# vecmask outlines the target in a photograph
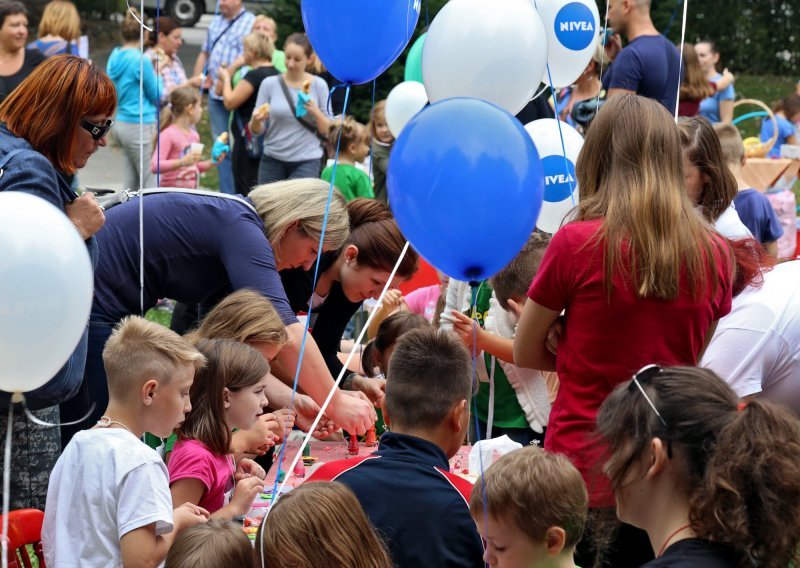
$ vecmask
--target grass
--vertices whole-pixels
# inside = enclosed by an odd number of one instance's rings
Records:
[[[770,106],[775,101],[795,91],[796,85],[795,80],[788,77],[751,75],[747,74],[737,75],[734,86],[738,98],[747,98],[759,100]],[[738,124],[743,137],[758,136],[761,123],[759,119],[750,119]],[[747,112],[759,110],[753,106],[736,112],[737,116]]]
[[[200,136],[200,142],[205,144],[204,154],[210,156],[210,151],[215,140],[211,132],[210,117],[207,102],[204,107],[204,111],[202,119],[197,125],[197,129]],[[219,175],[216,167],[212,167],[201,176],[199,184],[201,188],[219,191]]]

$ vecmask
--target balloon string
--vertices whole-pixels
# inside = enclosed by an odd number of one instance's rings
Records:
[[[320,409],[311,426],[302,441],[299,449],[294,459],[286,471],[288,472],[278,490],[273,490],[272,506],[276,502],[285,485],[288,480],[289,472],[293,471],[298,459],[302,459],[302,451],[309,442],[312,434],[316,429],[329,404],[348,368],[357,350],[352,349],[349,353],[343,364],[343,368],[338,375],[334,385]],[[377,301],[378,305],[383,300],[409,248],[409,244],[407,240],[404,246]],[[357,345],[361,343],[369,327],[377,313],[377,310],[372,310],[367,319],[356,340]],[[276,480],[275,487],[278,488],[277,475]],[[282,448],[282,453],[286,445],[286,442]]]
[[[481,440],[480,426],[477,400],[480,386],[477,374],[478,355],[477,354],[477,328],[478,324],[477,315],[477,304],[479,295],[484,284],[482,281],[478,286],[474,294],[470,311],[470,315],[473,320],[473,334],[471,360],[472,358],[472,377],[473,391],[472,402],[476,436],[475,445]],[[488,542],[488,512],[485,479],[485,469],[483,461],[482,448],[479,448],[478,455],[479,459],[481,492],[483,508],[484,524],[483,522],[484,532],[483,537],[484,542]]]
[[[160,121],[161,112],[162,82],[158,80],[160,78],[159,59],[156,52],[157,47],[159,32],[160,6],[160,2],[156,2],[155,39],[154,53],[156,53],[155,62],[156,87],[158,104],[156,116],[157,121],[156,140],[156,186],[160,186],[160,148],[161,126],[161,119]]]
[[[605,52],[605,47],[607,42],[608,18],[609,9],[608,2],[606,2],[606,8],[604,20],[603,32],[601,42],[604,52],[602,58],[601,56],[600,65],[599,75],[601,82],[601,88],[595,98],[595,103],[594,108],[597,109],[599,108],[599,102],[602,91],[603,66],[606,59]],[[595,114],[598,112],[595,110]]]
[[[565,173],[567,177],[570,189],[571,206],[575,207],[574,184],[573,176],[570,172],[569,162],[566,151],[564,138],[561,123],[557,97],[553,83],[549,63],[546,63],[547,76],[552,95],[557,124],[565,167]],[[536,0],[533,1],[538,12],[538,6]]]
[[[369,145],[370,149],[370,161],[369,174],[371,181],[373,178],[373,132],[375,128],[374,123],[375,118],[374,113],[375,106],[376,86],[376,79],[373,79],[372,86],[372,97],[371,101],[370,122],[370,141]]]
[[[293,382],[289,406],[290,412],[294,407],[296,394],[299,382],[299,377],[306,346],[313,307],[313,295],[317,283],[321,258],[324,246],[324,239],[329,217],[330,207],[333,196],[335,177],[339,156],[344,121],[350,93],[350,86],[346,85],[345,98],[337,142],[331,179],[318,247],[314,273],[311,290],[311,296],[308,302],[308,313],[304,325],[304,331]],[[280,472],[287,443],[284,441],[278,456],[278,473]],[[278,489],[279,477],[277,473],[273,489],[273,505],[275,502]],[[329,399],[338,388],[339,380],[333,386],[329,394]],[[287,472],[287,477],[293,469],[295,461],[292,466]],[[317,422],[313,426],[308,432],[312,432]]]
[[[10,509],[10,480],[11,458],[11,449],[13,426],[13,404],[9,404],[8,418],[6,435],[4,452],[3,487],[3,509],[2,532],[2,544],[1,548],[2,558],[2,568],[8,568],[8,548],[9,544],[8,531],[8,520]]]
[[[146,26],[140,20],[140,47],[141,53],[140,57],[139,104],[139,191],[143,190],[144,174],[144,162],[143,158],[144,136],[143,111],[143,100],[144,94],[143,85],[144,63],[144,30]],[[144,220],[143,209],[143,200],[140,200],[139,207],[139,235],[140,247],[139,270],[140,300],[140,315],[144,317],[144,259],[143,224]],[[141,0],[141,13],[144,14],[144,0]]]
[[[24,395],[20,401],[22,404],[25,415],[30,421],[38,425],[46,427],[53,427],[70,426],[80,424],[87,420],[93,413],[96,407],[96,403],[92,403],[90,408],[86,414],[81,418],[77,420],[69,422],[50,423],[42,420],[33,415],[27,405]]]
[[[542,87],[530,100],[532,101],[537,99],[540,96],[548,89],[548,85],[544,84]]]
[[[338,83],[331,88],[327,99],[326,108],[329,115],[333,116],[334,114],[331,110],[331,103],[333,95],[336,90],[340,88],[345,87],[347,91],[346,100],[349,93],[350,84],[344,83]],[[342,116],[344,116],[347,104],[345,100],[345,106],[342,112]]]
[[[206,79],[208,72],[211,57],[212,53],[208,52],[203,68],[201,76],[201,81],[200,92],[201,98],[205,94],[206,88]],[[219,14],[220,0],[216,0],[214,15],[214,20]],[[211,28],[210,26],[206,36],[206,41],[204,46],[211,46],[210,37]],[[208,89],[210,99],[210,86]]]
[[[142,19],[140,19],[132,8],[130,4],[129,0],[126,0],[126,4],[128,9],[128,11],[131,15],[140,25],[142,27],[148,31],[152,32],[152,29],[146,26]],[[142,13],[144,12],[139,12]]]
[[[681,36],[681,47],[678,72],[678,83],[676,99],[675,114],[675,120],[677,124],[679,115],[680,93],[682,70],[683,56],[682,56],[684,48],[685,42],[686,25],[687,21],[688,0],[684,0],[684,6]]]

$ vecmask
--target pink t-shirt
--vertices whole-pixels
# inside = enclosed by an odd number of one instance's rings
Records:
[[[607,478],[600,474],[603,447],[592,439],[597,411],[612,390],[646,365],[653,363],[664,366],[695,365],[710,325],[731,311],[731,290],[732,268],[730,262],[719,253],[712,261],[719,285],[715,291],[710,277],[706,288],[693,297],[696,285],[681,277],[681,294],[673,301],[638,298],[630,282],[619,274],[613,275],[613,290],[609,301],[604,286],[602,243],[596,237],[601,220],[568,223],[554,235],[528,293],[529,298],[545,308],[556,311],[566,310],[565,330],[559,343],[556,361],[560,387],[550,414],[545,441],[545,449],[567,455],[583,475],[587,483],[592,507],[614,505]]]
[[[158,144],[151,161],[151,170],[153,174],[159,173],[160,167],[159,187],[174,187],[194,189],[198,188],[199,173],[207,170],[211,166],[208,161],[199,162],[191,166],[186,166],[175,169],[178,161],[191,151],[191,143],[199,143],[200,137],[196,130],[190,129],[187,133],[176,125],[172,124],[160,132]]]
[[[408,307],[410,312],[419,315],[424,316],[428,321],[432,321],[435,315],[435,309],[441,293],[441,284],[436,284],[429,286],[423,287],[413,291],[404,297],[405,302]]]
[[[233,474],[235,470],[232,454],[222,455],[212,453],[204,444],[195,440],[178,440],[169,456],[168,466],[170,485],[181,479],[197,479],[204,485],[204,492],[198,505],[213,513],[225,506],[225,494],[234,488]]]

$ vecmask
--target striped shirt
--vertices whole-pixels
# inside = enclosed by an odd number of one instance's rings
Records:
[[[243,38],[251,32],[256,16],[242,8],[235,18],[235,22],[227,29],[231,21],[220,15],[215,16],[209,28],[207,37],[202,49],[208,56],[208,66],[207,73],[211,78],[216,83],[217,72],[220,67],[229,65],[243,53]],[[211,88],[209,94],[211,98],[222,100]]]
[[[187,82],[187,76],[182,62],[176,53],[172,56],[170,65],[162,65],[158,63],[155,51],[151,48],[145,52],[152,62],[154,68],[161,77],[163,82],[163,88],[160,94],[160,102],[161,106],[165,106],[169,101],[169,94],[177,87]]]

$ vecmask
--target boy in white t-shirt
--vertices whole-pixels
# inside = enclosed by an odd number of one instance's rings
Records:
[[[196,369],[205,364],[205,358],[187,341],[167,328],[139,317],[127,317],[118,325],[105,346],[103,358],[108,379],[109,401],[105,414],[94,428],[77,433],[65,449],[50,477],[42,536],[46,565],[59,567],[98,566],[156,566],[162,563],[173,540],[184,529],[206,520],[209,513],[193,504],[185,504],[173,511],[167,470],[159,454],[139,440],[146,431],[167,438],[190,410],[189,391]]]

